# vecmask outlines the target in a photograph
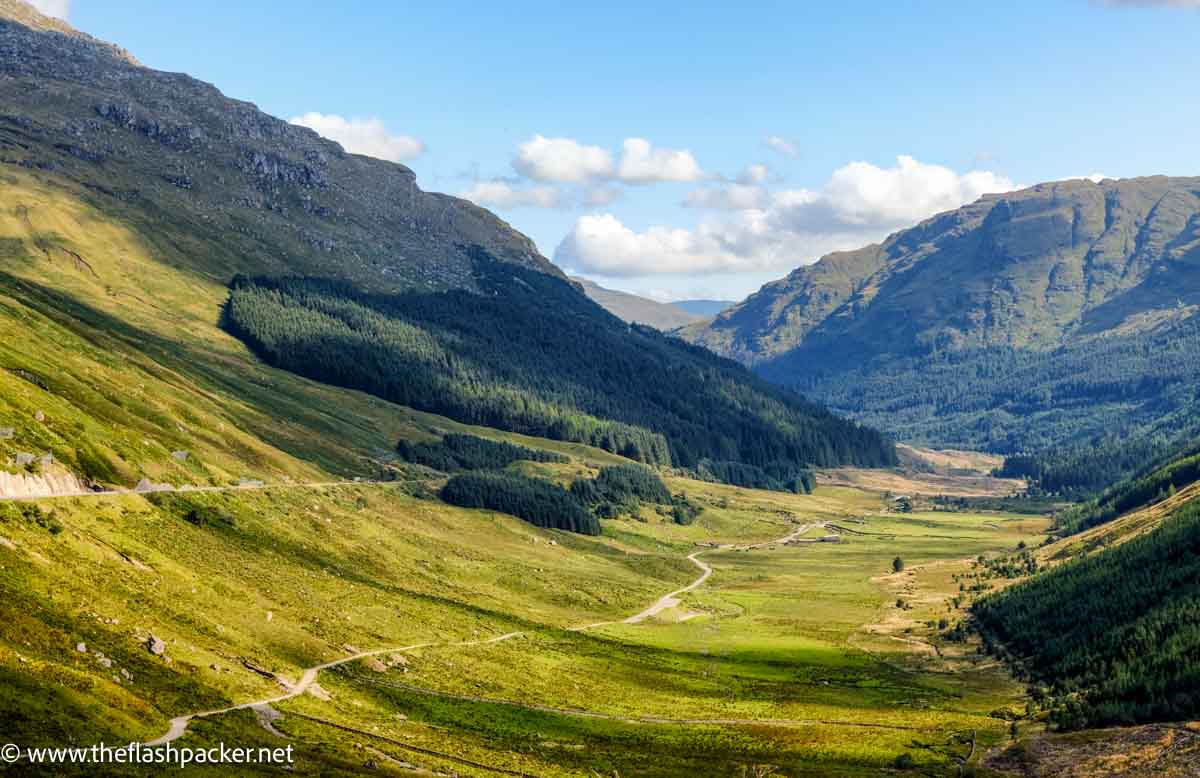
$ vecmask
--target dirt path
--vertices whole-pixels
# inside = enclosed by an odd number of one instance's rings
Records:
[[[713,571],[711,567],[699,558],[702,554],[716,550],[752,550],[790,542],[798,539],[812,528],[826,526],[822,521],[802,525],[789,535],[775,540],[746,545],[728,544],[713,546],[699,550],[687,556],[687,560],[700,569],[701,573],[696,579],[686,586],[665,595],[646,609],[623,620],[592,623],[569,628],[569,631],[584,631],[599,627],[620,623],[627,624],[637,624],[662,612],[680,604],[679,596],[697,589],[709,578]]]
[[[149,746],[162,745],[173,741],[185,734],[191,721],[197,718],[203,718],[240,710],[261,708],[294,698],[308,691],[321,671],[362,659],[389,653],[402,653],[429,647],[462,647],[497,643],[521,636],[522,632],[514,632],[489,639],[451,643],[423,643],[400,647],[390,647],[357,653],[305,669],[299,681],[283,694],[227,707],[196,712],[171,719],[168,731],[160,737],[143,744]],[[619,623],[632,624],[639,623],[679,603],[678,597],[701,586],[713,572],[711,566],[699,559],[701,554],[714,550],[750,550],[789,542],[797,539],[811,528],[825,526],[821,521],[803,525],[785,537],[776,540],[747,545],[726,544],[702,549],[691,554],[686,558],[703,571],[699,577],[686,586],[665,595],[648,608],[620,622],[612,621],[572,627],[570,631],[583,631],[596,627]],[[663,720],[659,723],[722,723],[717,720],[701,722]],[[210,491],[266,487],[210,487]],[[294,487],[340,485],[346,483],[290,485]]]
[[[389,653],[403,653],[422,648],[436,646],[461,647],[495,643],[521,636],[522,633],[515,632],[488,639],[451,643],[425,643],[380,649],[353,654],[325,663],[305,669],[300,680],[284,694],[268,698],[218,709],[196,712],[172,719],[167,733],[159,738],[147,742],[143,745],[152,746],[165,744],[177,739],[185,733],[190,722],[195,719],[218,715],[234,711],[267,706],[296,697],[308,691],[321,671],[362,659]]]

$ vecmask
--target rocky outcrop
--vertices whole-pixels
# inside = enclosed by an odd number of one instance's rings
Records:
[[[0,469],[0,498],[29,498],[85,494],[89,492],[74,474],[60,467],[50,467],[40,474],[24,473],[11,473]]]

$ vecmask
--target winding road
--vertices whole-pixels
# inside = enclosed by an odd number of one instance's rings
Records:
[[[399,647],[390,647],[351,654],[304,670],[299,681],[283,694],[267,698],[216,709],[195,712],[171,719],[168,731],[160,737],[143,744],[147,746],[157,746],[172,742],[185,734],[191,721],[239,710],[260,708],[297,697],[310,689],[321,671],[370,657],[391,653],[402,653],[428,647],[463,647],[498,643],[521,636],[523,632],[514,632],[487,639],[452,643],[422,643]],[[713,573],[712,567],[699,558],[704,553],[717,550],[750,550],[795,541],[811,529],[825,526],[822,521],[798,526],[792,533],[776,540],[746,545],[729,544],[712,546],[694,552],[686,558],[701,570],[701,574],[685,587],[666,594],[646,609],[621,621],[600,622],[569,628],[570,631],[582,631],[602,626],[620,623],[637,624],[679,604],[679,597],[700,587]],[[727,720],[657,720],[648,718],[640,720],[646,723],[751,723],[751,721]],[[608,717],[603,714],[590,714],[596,717]],[[581,715],[572,710],[571,715]],[[756,723],[772,723],[765,720]]]

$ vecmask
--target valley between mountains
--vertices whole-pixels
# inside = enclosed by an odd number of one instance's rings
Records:
[[[510,225],[467,200],[421,190],[408,167],[358,154],[183,74],[161,72],[16,0],[0,1],[0,742],[33,746],[294,747],[288,774],[319,776],[1017,776],[1190,775],[1199,749],[1200,452],[1195,441],[1197,179],[1074,180],[986,198],[858,251],[829,256],[735,305],[706,300],[672,308],[571,280]],[[139,765],[33,765],[19,759],[0,768],[13,775],[144,775]],[[278,766],[195,764],[189,775],[276,775]]]

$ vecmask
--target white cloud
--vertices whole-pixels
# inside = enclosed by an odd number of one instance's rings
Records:
[[[800,151],[797,145],[791,141],[783,137],[776,135],[771,135],[766,138],[767,145],[779,153],[789,157],[795,158],[800,156]]]
[[[64,20],[68,19],[70,8],[70,0],[29,0],[29,3],[38,11],[44,15]]]
[[[902,155],[894,167],[881,168],[866,162],[854,162],[836,170],[819,190],[795,189],[778,192],[759,208],[742,209],[727,219],[705,219],[693,230],[654,225],[643,232],[634,232],[610,214],[582,216],[556,250],[556,260],[577,270],[620,276],[679,273],[716,273],[791,269],[831,251],[856,248],[881,239],[894,230],[911,225],[938,212],[958,207],[988,193],[1014,190],[1013,181],[985,170],[958,174],[946,167],[922,163]],[[693,204],[713,207],[728,202],[729,187],[697,190]]]
[[[617,170],[617,177],[627,183],[638,184],[670,181],[677,182],[697,181],[707,176],[690,151],[661,148],[656,148],[647,140],[639,138],[629,138],[624,141],[622,152]]]
[[[898,156],[895,167],[881,168],[866,162],[853,162],[835,171],[820,191],[793,190],[777,193],[775,200],[774,219],[794,231],[817,231],[893,229],[909,225],[938,212],[952,209],[977,199],[984,193],[1009,191],[1017,187],[1011,180],[987,171],[971,171],[961,175],[946,167],[922,163],[909,156]]]
[[[699,181],[707,176],[690,151],[656,147],[643,138],[628,138],[624,140],[620,154],[616,155],[601,146],[585,145],[574,139],[561,137],[551,138],[538,134],[519,145],[512,162],[513,169],[522,177],[541,182],[591,184],[590,192],[585,194],[584,201],[590,204],[606,204],[616,198],[615,190],[596,186],[602,182],[618,182],[626,184]]]
[[[565,199],[562,192],[557,187],[546,185],[535,186],[523,189],[515,187],[510,183],[501,179],[476,182],[471,188],[458,195],[484,207],[509,208],[529,207],[548,208],[556,208],[565,206]]]
[[[1111,177],[1102,173],[1096,172],[1085,176],[1077,176],[1076,178],[1088,180],[1094,183],[1099,183]]]
[[[394,162],[401,162],[417,156],[425,151],[425,144],[417,138],[389,133],[382,120],[375,118],[345,118],[339,115],[311,112],[289,119],[290,123],[310,128],[325,138],[340,143],[347,152],[369,156]]]
[[[519,146],[512,163],[515,170],[522,175],[538,181],[553,182],[583,182],[588,180],[609,178],[613,173],[613,160],[609,151],[601,147],[584,145],[570,138],[548,138],[539,134]]]
[[[759,186],[735,183],[719,187],[709,187],[697,189],[689,193],[683,204],[685,207],[730,210],[749,210],[762,208],[767,198],[766,190]]]
[[[559,263],[576,269],[619,277],[652,273],[702,273],[725,269],[738,262],[738,257],[722,247],[720,237],[703,229],[695,231],[657,226],[640,233],[630,230],[612,214],[582,215],[556,250],[555,257]]]

